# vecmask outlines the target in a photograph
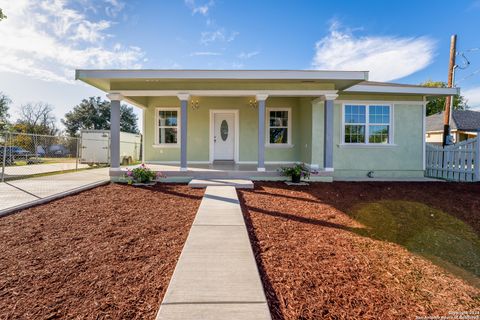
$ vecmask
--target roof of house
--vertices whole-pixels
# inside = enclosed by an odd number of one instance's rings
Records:
[[[76,70],[75,78],[108,92],[113,92],[112,84],[127,81],[133,81],[137,83],[153,82],[162,83],[168,82],[173,83],[178,83],[186,81],[218,81],[224,83],[242,82],[259,83],[263,82],[276,83],[313,84],[311,85],[326,83],[335,84],[333,89],[346,92],[359,93],[372,93],[403,94],[433,96],[438,95],[442,96],[459,94],[459,88],[443,88],[427,87],[416,85],[368,81],[368,71],[309,70],[171,70],[157,69],[103,70],[82,70]]]
[[[452,113],[452,117],[450,126],[452,130],[471,131],[475,131],[480,130],[480,111],[464,110],[453,110]],[[443,118],[444,112],[440,113],[434,114],[426,118],[426,131],[443,131]]]
[[[432,95],[454,95],[459,94],[459,88],[447,88],[431,87],[419,85],[405,84],[386,82],[363,81],[343,91],[350,92],[377,93],[406,94],[419,94],[428,96]]]

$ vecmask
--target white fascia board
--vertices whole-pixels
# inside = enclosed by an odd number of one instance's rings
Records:
[[[305,70],[88,70],[80,69],[75,72],[76,79],[150,79],[204,79],[233,80],[356,80],[361,81],[368,80],[368,71],[327,71]]]
[[[403,94],[419,94],[428,96],[443,95],[443,96],[456,95],[460,93],[460,88],[446,88],[424,87],[413,87],[391,86],[386,86],[364,85],[356,85],[344,90],[344,92],[375,93],[380,93]]]
[[[268,97],[273,97],[306,96],[306,97],[310,96],[315,97],[336,94],[338,90],[190,90],[186,91],[172,90],[114,90],[111,92],[121,93],[124,97],[147,96],[160,97],[173,96],[177,96],[180,94],[188,94],[192,96],[228,97],[239,97],[243,96],[247,97],[251,96],[264,95]]]

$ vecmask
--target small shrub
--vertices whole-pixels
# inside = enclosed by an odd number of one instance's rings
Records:
[[[292,177],[297,176],[305,179],[309,179],[310,177],[310,170],[302,163],[300,164],[295,164],[294,166],[290,167],[283,167],[280,169],[281,173],[285,176]]]
[[[146,164],[141,164],[140,166],[133,169],[127,169],[127,172],[124,177],[127,181],[128,184],[139,183],[148,183],[154,181],[158,178],[161,178],[165,176],[160,172],[155,173],[154,171],[149,168],[144,165]]]

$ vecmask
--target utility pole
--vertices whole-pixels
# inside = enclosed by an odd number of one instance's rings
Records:
[[[456,45],[457,35],[455,34],[451,36],[450,55],[448,75],[448,87],[452,89],[454,82],[455,57],[456,55]],[[453,109],[453,96],[447,96],[446,99],[444,115],[444,125],[443,144],[444,147],[447,143],[447,138],[450,133],[450,121],[451,109]]]

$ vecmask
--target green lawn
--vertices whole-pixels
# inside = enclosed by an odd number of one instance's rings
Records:
[[[394,200],[382,200],[359,205],[353,208],[351,215],[367,228],[354,229],[353,231],[364,236],[396,243],[401,245],[410,251],[420,255],[456,274],[480,288],[480,239],[472,227],[462,221],[447,213],[418,202]]]

